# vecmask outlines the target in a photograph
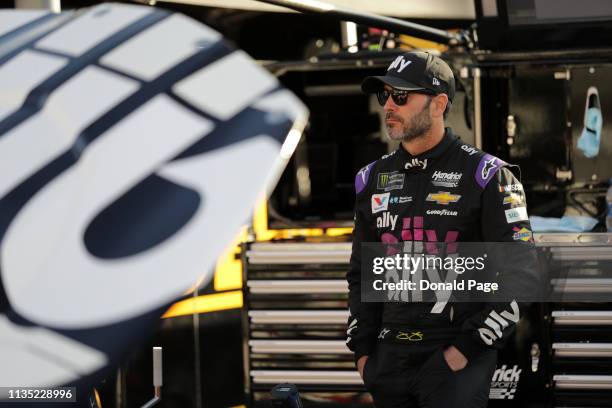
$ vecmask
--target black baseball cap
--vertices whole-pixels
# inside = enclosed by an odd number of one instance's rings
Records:
[[[411,91],[419,91],[428,90],[438,94],[445,93],[452,103],[455,93],[455,81],[453,73],[447,63],[440,58],[436,56],[426,52],[415,51],[406,53],[397,57],[388,68],[385,76],[371,76],[364,79],[361,85],[363,93],[375,93],[381,90],[385,84],[397,89]]]

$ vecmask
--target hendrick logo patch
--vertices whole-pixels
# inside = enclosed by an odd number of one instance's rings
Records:
[[[462,173],[456,172],[449,172],[435,171],[432,177],[432,184],[436,186],[443,187],[453,188],[458,186],[460,181],[462,177]]]

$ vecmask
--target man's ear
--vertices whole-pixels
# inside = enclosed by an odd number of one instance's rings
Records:
[[[449,102],[448,96],[445,94],[437,94],[433,99],[432,104],[433,108],[432,115],[434,117],[438,117],[438,116],[442,117],[446,108],[446,107]]]

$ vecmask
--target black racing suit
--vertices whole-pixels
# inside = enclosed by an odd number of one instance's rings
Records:
[[[490,331],[486,324],[491,311],[519,313],[517,302],[496,304],[480,303],[451,303],[432,313],[432,303],[399,302],[370,303],[361,301],[361,244],[365,242],[420,241],[459,242],[520,242],[533,248],[522,185],[510,170],[513,166],[460,141],[448,127],[441,142],[430,150],[417,156],[412,156],[402,147],[361,169],[355,179],[356,197],[355,225],[350,269],[347,275],[349,286],[349,319],[346,344],[355,354],[355,361],[365,355],[370,356],[365,369],[364,381],[378,406],[414,406],[450,406],[448,401],[431,402],[433,397],[445,394],[433,392],[443,384],[444,374],[453,374],[441,357],[444,346],[453,345],[469,360],[463,378],[470,382],[481,382],[477,395],[464,395],[461,407],[486,406],[489,384],[496,360],[496,349],[501,347],[516,325],[511,321],[501,330]],[[537,286],[536,256],[531,250],[519,263],[509,261],[504,272],[524,275],[523,280],[532,280]],[[401,333],[436,339],[403,345],[383,345],[389,331],[394,335]],[[467,386],[455,382],[455,394]],[[393,365],[405,366],[399,371]],[[454,395],[456,404],[460,396]]]

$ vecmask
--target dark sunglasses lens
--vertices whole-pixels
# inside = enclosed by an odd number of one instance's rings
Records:
[[[381,106],[384,106],[389,96],[389,92],[387,90],[383,90],[378,92],[377,93],[377,97],[378,101]]]
[[[394,103],[399,106],[403,105],[406,103],[408,95],[406,92],[401,92],[399,93],[393,93],[392,96]]]

